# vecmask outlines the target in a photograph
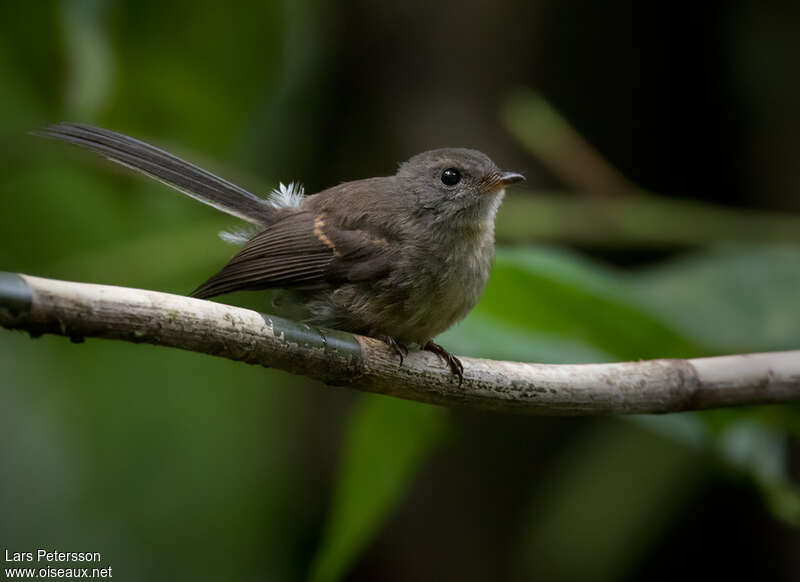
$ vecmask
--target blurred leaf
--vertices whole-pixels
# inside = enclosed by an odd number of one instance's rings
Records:
[[[41,110],[42,104],[38,102],[36,97],[17,77],[10,74],[7,56],[0,51],[0,105],[0,152],[0,163],[3,167],[14,158],[17,151],[16,145],[23,134],[40,123],[43,118]],[[15,147],[8,147],[13,143]]]
[[[800,215],[752,209],[741,209],[710,204],[694,200],[670,199],[640,191],[608,200],[580,197],[573,191],[542,191],[517,188],[508,195],[497,217],[497,240],[506,244],[515,244],[553,242],[576,245],[592,249],[652,249],[657,250],[715,245],[727,242],[762,244],[769,242],[800,242]]]
[[[458,325],[447,335],[479,354],[482,345],[496,353],[505,351],[505,346],[483,339],[474,331],[483,330],[500,338],[507,332],[516,359],[524,355],[524,342],[537,353],[545,353],[534,345],[545,337],[570,342],[582,352],[596,349],[595,356],[619,358],[697,357],[707,354],[791,349],[800,344],[800,313],[795,308],[797,291],[800,287],[800,247],[786,245],[753,247],[730,246],[667,261],[660,266],[629,273],[607,267],[567,251],[544,247],[500,249],[490,280],[481,302],[463,324],[464,338]]]
[[[93,118],[98,110],[105,102],[111,92],[113,80],[113,66],[111,48],[105,24],[106,10],[110,4],[102,0],[68,0],[62,4],[63,18],[63,29],[69,60],[69,75],[66,91],[67,108],[71,117],[84,118]]]
[[[437,341],[455,353],[473,357],[499,359],[515,361],[533,361],[545,363],[577,363],[610,361],[614,358],[609,353],[578,340],[551,333],[540,333],[534,330],[522,330],[517,326],[511,325],[475,310],[465,320],[438,337]]]
[[[247,132],[252,119],[277,87],[284,51],[292,48],[285,33],[284,7],[281,2],[235,3],[224,6],[210,0],[178,0],[167,3],[151,0],[114,4],[115,53],[120,71],[116,90],[102,120],[106,126],[155,139],[164,136],[179,143],[188,144],[219,157],[237,149],[238,142]],[[292,118],[285,118],[286,123],[293,123]]]
[[[788,436],[783,427],[769,425],[763,421],[761,411],[787,411],[791,407],[779,406],[727,409],[656,416],[643,415],[632,417],[629,420],[656,433],[667,436],[698,449],[713,451],[729,466],[745,475],[759,489],[773,514],[790,525],[800,528],[800,488],[793,482],[788,473]],[[797,423],[798,417],[795,409],[793,423]]]
[[[690,497],[705,472],[700,457],[682,445],[618,421],[601,421],[591,427],[564,451],[552,469],[545,474],[530,512],[519,549],[519,579],[562,581],[591,581],[620,580],[637,564]]]
[[[753,419],[744,419],[722,433],[717,440],[717,445],[724,459],[734,466],[748,474],[762,491],[766,500],[774,514],[791,525],[800,526],[800,489],[796,484],[792,483],[787,470],[787,451],[788,439],[786,434],[767,427]]]
[[[663,197],[634,186],[613,166],[538,92],[520,89],[508,97],[501,112],[505,127],[533,156],[564,182],[570,192],[555,197],[550,193],[524,197],[524,191],[512,195],[507,203],[516,210],[506,209],[498,215],[498,239],[508,241],[537,241],[546,240],[612,248],[625,247],[659,247],[716,244],[726,241],[798,241],[800,219],[797,215],[751,209],[739,209],[690,200],[694,192],[684,191],[685,200]],[[587,193],[602,194],[590,198],[582,195]]]
[[[61,37],[59,30],[61,11],[60,2],[0,2],[0,97],[13,96],[13,101],[3,101],[0,110],[0,133],[15,133],[19,129],[29,129],[28,117],[16,117],[16,113],[35,113],[40,120],[42,115],[53,112],[61,102],[60,84],[63,62]],[[24,103],[15,98],[24,94],[26,98]]]
[[[64,161],[56,162],[43,155],[42,165],[32,164],[8,172],[0,183],[0,218],[4,239],[0,251],[0,259],[5,269],[28,270],[81,251],[101,247],[125,233],[121,227],[127,215],[122,194],[114,190],[110,177],[73,167]]]
[[[633,189],[633,185],[575,130],[565,118],[545,99],[534,91],[521,91],[508,99],[502,113],[506,128],[538,159],[544,163],[567,184],[584,192],[600,193],[606,196],[623,194],[627,191]]]
[[[800,347],[800,312],[797,308],[797,295],[800,288],[800,247],[784,245],[752,247],[732,246],[714,249],[675,260],[639,273],[631,278],[632,290],[643,300],[688,337],[719,352],[742,352],[790,349]]]
[[[216,219],[194,226],[182,226],[160,234],[152,234],[117,243],[100,249],[73,254],[64,260],[48,265],[49,276],[84,281],[161,290],[184,294],[192,291],[188,286],[197,285],[210,275],[213,269],[224,264],[237,249],[214,238],[223,221]],[[153,256],[159,256],[159,261],[153,262]]]
[[[447,427],[446,419],[441,408],[386,397],[365,395],[360,400],[348,425],[348,431],[342,448],[343,454],[328,520],[321,544],[312,566],[310,578],[311,582],[335,582],[345,575],[358,555],[372,539],[390,512],[400,501],[416,471],[428,452],[440,443]]]
[[[19,333],[0,335],[0,396],[5,404],[0,410],[0,455],[5,477],[0,485],[3,502],[0,536],[22,546],[70,542],[99,551],[115,569],[143,580],[174,578],[248,578],[256,566],[271,579],[289,579],[297,574],[292,554],[297,530],[309,526],[320,507],[307,503],[315,484],[309,482],[310,472],[297,462],[296,443],[304,434],[303,411],[311,394],[301,378],[179,350],[90,339],[78,346],[52,336],[31,340]],[[200,562],[188,558],[202,546],[210,554]],[[214,531],[213,552],[208,540],[208,531]]]
[[[489,284],[476,310],[480,315],[521,331],[550,334],[576,341],[611,354],[614,358],[631,359],[663,357],[691,357],[705,352],[699,345],[686,340],[661,318],[640,306],[629,290],[623,277],[615,272],[568,253],[547,249],[507,249],[499,251]]]

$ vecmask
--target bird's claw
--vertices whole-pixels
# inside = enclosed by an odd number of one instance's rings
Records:
[[[398,341],[394,338],[390,336],[384,335],[377,337],[389,346],[399,356],[400,360],[400,365],[402,366],[405,356],[407,356],[409,351],[408,347],[404,344]]]
[[[422,349],[434,353],[445,361],[454,375],[458,376],[459,382],[459,388],[463,383],[463,365],[459,358],[447,351],[446,349],[432,341],[427,341]]]

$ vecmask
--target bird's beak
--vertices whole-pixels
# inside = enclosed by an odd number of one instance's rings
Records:
[[[526,180],[522,174],[514,172],[501,171],[490,175],[486,189],[486,192],[496,192],[508,186]]]
[[[514,172],[502,172],[499,178],[499,182],[505,187],[513,184],[525,181],[525,178],[522,174]]]

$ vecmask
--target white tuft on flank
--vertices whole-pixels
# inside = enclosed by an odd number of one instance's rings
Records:
[[[291,182],[287,185],[281,182],[263,202],[273,208],[300,207],[304,199],[304,187],[300,184],[295,182]],[[220,232],[219,237],[225,242],[236,245],[242,245],[246,243],[258,232],[257,228],[244,228],[240,229]]]
[[[300,207],[304,199],[304,187],[300,183],[290,182],[287,186],[281,182],[278,188],[274,189],[266,201],[269,205],[275,208],[290,207]]]
[[[225,242],[235,245],[242,245],[248,242],[257,232],[256,228],[249,229],[245,228],[229,231],[219,231],[218,236]]]

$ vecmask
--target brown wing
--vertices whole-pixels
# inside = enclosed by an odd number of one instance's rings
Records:
[[[388,272],[390,257],[388,242],[363,231],[338,229],[328,222],[325,215],[307,211],[293,212],[255,236],[218,272],[192,293],[193,297],[208,298],[239,290],[254,290],[272,288],[305,288],[326,287],[342,281],[361,281],[383,276]]]

